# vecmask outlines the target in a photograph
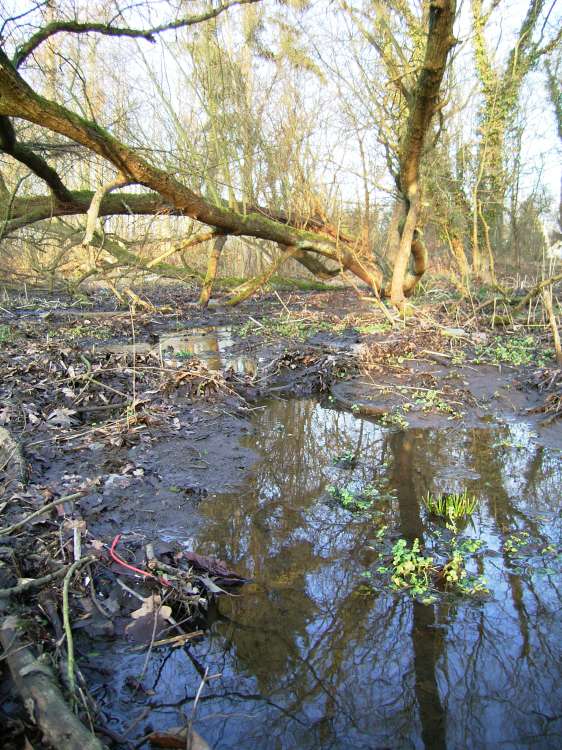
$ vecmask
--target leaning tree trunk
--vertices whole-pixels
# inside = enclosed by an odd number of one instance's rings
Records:
[[[400,185],[405,212],[394,267],[390,290],[391,301],[399,309],[403,308],[406,294],[404,284],[416,229],[421,199],[419,179],[420,165],[425,140],[430,127],[432,118],[438,107],[440,90],[449,52],[456,42],[453,33],[456,5],[455,0],[431,0],[429,11],[429,28],[424,60],[414,89],[406,131],[400,147]],[[416,275],[420,278],[425,270],[424,262],[426,255],[418,250]],[[408,293],[412,291],[416,284],[411,284]]]
[[[211,295],[213,284],[216,278],[220,259],[226,240],[226,236],[217,236],[213,243],[209,257],[206,274],[200,294],[199,299],[199,305],[204,308],[208,306]]]

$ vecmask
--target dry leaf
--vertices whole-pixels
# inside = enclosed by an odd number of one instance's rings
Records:
[[[152,732],[147,738],[153,747],[174,748],[180,748],[184,749],[188,745],[186,741],[186,727],[176,727],[164,732]],[[196,732],[192,728],[189,746],[194,750],[210,750],[208,743]]]
[[[161,597],[158,595],[152,595],[145,598],[140,608],[131,613],[131,617],[134,619],[138,619],[157,612],[162,619],[168,619],[172,613],[171,607],[164,605],[161,606]]]
[[[159,632],[165,627],[167,619],[171,616],[172,612],[171,608],[166,605],[161,605],[161,598],[157,595],[153,595],[144,599],[141,607],[131,613],[132,621],[125,627],[125,631],[129,637],[138,642],[143,643],[149,643],[152,639],[157,637]]]

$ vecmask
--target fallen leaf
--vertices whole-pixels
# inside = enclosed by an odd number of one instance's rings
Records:
[[[152,732],[147,738],[152,746],[156,747],[171,748],[182,748],[191,747],[191,750],[210,750],[210,746],[196,731],[192,729],[188,745],[187,738],[187,731],[185,727],[176,727],[164,732]]]
[[[161,605],[161,597],[157,595],[152,595],[145,598],[140,608],[132,612],[131,616],[134,620],[156,612],[164,619],[168,619],[172,613],[171,607],[165,605]]]
[[[167,619],[171,616],[172,612],[171,608],[166,605],[161,605],[161,598],[157,595],[153,595],[144,599],[141,607],[131,613],[132,621],[125,627],[125,631],[129,637],[137,642],[144,643],[150,643],[153,638],[157,638],[158,634],[166,625]]]

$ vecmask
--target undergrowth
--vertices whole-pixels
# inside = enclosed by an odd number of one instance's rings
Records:
[[[335,331],[339,328],[330,323],[323,321],[294,320],[289,318],[282,319],[274,318],[265,318],[260,321],[260,327],[257,327],[255,321],[249,320],[237,329],[240,337],[244,337],[254,334],[258,332],[263,335],[278,336],[302,341],[322,331]]]
[[[461,493],[453,493],[437,495],[433,495],[429,492],[422,499],[422,503],[430,514],[443,518],[450,522],[469,517],[475,510],[478,504],[478,500],[475,495],[470,495],[466,489]]]
[[[474,362],[478,364],[485,363],[498,365],[503,364],[510,364],[514,366],[527,365],[533,363],[541,367],[553,358],[551,350],[537,351],[536,342],[531,335],[526,336],[512,336],[508,338],[498,337],[491,343],[475,346],[475,357]]]
[[[10,342],[14,340],[14,333],[12,329],[9,325],[2,324],[0,327],[0,345]]]

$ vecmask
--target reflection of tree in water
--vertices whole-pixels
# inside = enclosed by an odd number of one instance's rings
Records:
[[[479,617],[465,607],[465,628],[454,628],[448,635],[449,680],[454,682],[455,675],[462,680],[456,691],[450,691],[456,702],[455,734],[461,742],[470,736],[483,744],[503,741],[524,742],[532,738],[533,746],[548,747],[556,727],[560,693],[556,676],[559,660],[553,653],[554,648],[560,655],[558,639],[553,639],[560,602],[553,580],[542,578],[538,587],[535,576],[515,574],[510,560],[503,551],[505,538],[516,529],[525,530],[546,544],[553,531],[539,514],[544,507],[544,491],[538,475],[552,481],[552,458],[539,447],[523,451],[498,449],[495,432],[480,430],[468,435],[467,441],[469,453],[481,480],[470,489],[480,494],[483,506],[480,521],[480,533],[487,538],[489,546],[499,550],[500,556],[487,559],[485,573],[493,585],[494,596]],[[530,495],[530,477],[536,490]]]
[[[444,713],[437,680],[437,665],[443,649],[442,631],[437,627],[436,610],[415,600],[412,604],[412,631],[414,688],[420,717],[422,737],[425,747],[440,750],[446,747]],[[398,490],[399,527],[401,536],[411,542],[416,538],[423,539],[424,528],[420,514],[420,500],[427,474],[427,457],[441,454],[443,434],[438,432],[430,437],[425,430],[394,433],[389,437],[392,459],[392,483]],[[433,441],[431,453],[427,449],[427,440]]]
[[[508,716],[540,701],[541,670],[553,670],[550,622],[538,627],[536,621],[544,593],[516,576],[508,576],[504,600],[480,605],[465,602],[429,607],[389,594],[369,594],[359,574],[372,560],[367,550],[374,530],[371,521],[357,519],[322,499],[334,457],[344,450],[355,451],[361,462],[351,474],[358,481],[372,481],[386,456],[398,500],[386,507],[391,521],[405,538],[423,537],[424,531],[418,500],[427,489],[437,490],[433,480],[438,470],[458,464],[481,472],[482,480],[467,484],[484,498],[478,516],[481,532],[495,540],[502,513],[523,517],[503,488],[501,467],[493,464],[492,432],[429,432],[385,433],[346,414],[320,410],[312,402],[277,403],[256,421],[256,444],[263,458],[244,493],[206,501],[201,508],[209,517],[205,547],[245,569],[255,580],[238,599],[221,599],[224,620],[218,629],[225,642],[230,666],[225,667],[224,695],[240,690],[240,678],[248,689],[279,707],[267,712],[267,735],[262,737],[264,718],[244,724],[245,738],[260,747],[353,747],[425,745],[430,748],[476,746],[489,740],[488,719],[507,722]],[[540,492],[542,470],[536,454],[519,457],[519,475]],[[515,654],[510,642],[515,625],[519,633],[527,632],[527,647]],[[523,687],[516,660],[525,659],[524,675],[529,684]],[[507,705],[500,700],[496,678],[506,690]],[[541,720],[534,718],[533,732],[542,733]]]

